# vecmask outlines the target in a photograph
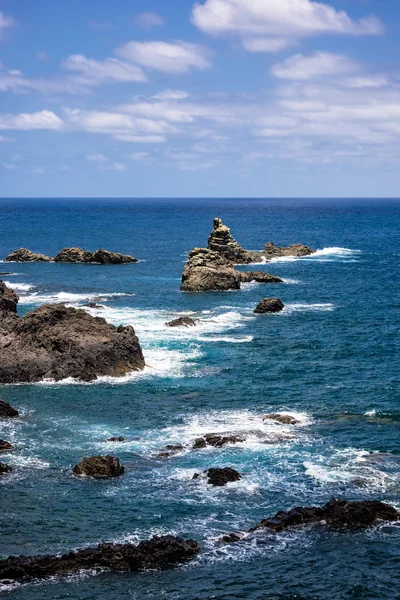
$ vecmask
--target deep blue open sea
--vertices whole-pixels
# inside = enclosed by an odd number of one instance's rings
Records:
[[[12,272],[2,278],[20,294],[20,315],[46,302],[65,302],[77,307],[98,296],[103,308],[87,310],[112,322],[134,325],[148,364],[144,373],[86,384],[71,382],[0,386],[0,396],[22,411],[22,419],[0,423],[0,437],[15,444],[17,450],[1,457],[15,469],[0,480],[0,557],[16,554],[56,553],[109,541],[137,541],[158,534],[177,534],[199,540],[203,551],[193,562],[169,571],[138,574],[87,573],[19,586],[2,586],[3,596],[9,600],[129,600],[237,600],[395,600],[400,598],[400,525],[386,524],[362,532],[340,533],[319,528],[301,529],[222,547],[214,542],[221,533],[248,528],[263,518],[296,505],[321,505],[333,497],[385,500],[400,509],[399,314],[400,202],[380,200],[240,200],[137,201],[0,200],[0,258],[22,246],[54,256],[64,246],[79,246],[92,251],[99,247],[135,255],[141,262],[120,266],[2,263],[0,269]],[[247,284],[237,292],[185,294],[178,290],[187,251],[206,244],[214,217],[221,217],[244,248],[261,249],[268,240],[284,246],[299,241],[319,250],[314,256],[298,259],[289,258],[242,269],[262,269],[285,278],[284,285]],[[84,456],[110,453],[118,456],[127,469],[121,479],[105,481],[73,478],[70,468]],[[202,432],[244,432],[248,440],[241,445],[195,451],[188,447]],[[215,466],[233,466],[243,474],[241,481],[220,489],[190,478],[197,471]],[[258,301],[265,296],[279,296],[286,305],[282,314],[255,316],[252,311]],[[262,422],[262,413],[286,411],[301,421],[296,427]],[[201,320],[197,328],[169,329],[164,323],[178,314],[190,314]],[[156,451],[171,443],[186,443],[187,449],[169,460],[155,458]],[[127,441],[117,445],[104,440],[122,434]]]

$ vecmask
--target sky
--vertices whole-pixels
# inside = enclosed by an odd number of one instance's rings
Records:
[[[207,0],[30,0],[0,0],[0,197],[400,197],[400,0]]]

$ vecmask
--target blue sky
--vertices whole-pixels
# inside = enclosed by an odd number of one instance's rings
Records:
[[[328,0],[324,3],[311,0],[177,0],[67,0],[0,0],[0,196],[7,197],[239,197],[253,196],[268,197],[377,197],[400,196],[400,5],[398,0]]]

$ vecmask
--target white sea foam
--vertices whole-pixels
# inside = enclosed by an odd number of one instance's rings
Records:
[[[361,252],[360,250],[338,247],[328,247],[318,250],[311,255],[296,257],[298,256],[291,256],[275,257],[270,260],[269,263],[280,262],[292,262],[300,260],[303,261],[318,260],[322,262],[331,262],[341,260],[355,259]]]
[[[87,301],[92,301],[97,298],[101,301],[106,301],[111,298],[114,298],[130,296],[134,296],[136,294],[118,293],[77,293],[59,292],[54,294],[43,294],[37,293],[22,295],[20,298],[19,304],[26,305],[39,305],[45,303],[63,303],[72,304]]]
[[[11,288],[16,291],[21,291],[23,292],[28,291],[36,287],[30,284],[21,283],[17,283],[6,281],[4,281],[5,284]]]
[[[365,416],[369,416],[371,417],[376,416],[377,412],[376,409],[373,409],[369,411],[364,412]]]
[[[295,303],[286,304],[281,314],[290,314],[294,312],[315,311],[333,311],[335,307],[330,303],[314,303],[309,304]]]

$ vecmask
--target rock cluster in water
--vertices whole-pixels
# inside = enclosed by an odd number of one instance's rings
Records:
[[[193,446],[194,449],[199,449],[207,447],[205,446],[221,447],[228,444],[233,444],[245,442],[245,438],[241,436],[230,434],[222,434],[210,433],[195,439]]]
[[[19,412],[9,404],[9,403],[5,401],[0,399],[0,419],[3,418],[14,418],[19,417]],[[0,319],[1,317],[1,309],[0,311]]]
[[[0,439],[0,452],[6,452],[14,450],[14,446],[9,442]]]
[[[0,462],[0,474],[6,474],[12,471],[12,467],[6,463]]]
[[[0,383],[36,382],[45,379],[61,380],[70,377],[88,381],[94,380],[99,376],[121,376],[133,371],[142,370],[145,365],[140,343],[132,327],[121,325],[117,327],[107,323],[103,318],[90,316],[86,311],[66,306],[62,304],[44,305],[22,317],[17,317],[16,310],[18,296],[2,282],[0,282]]]
[[[307,256],[312,254],[317,252],[309,247],[310,246],[299,244],[293,244],[287,247],[279,247],[275,246],[272,242],[268,242],[265,246],[262,254],[268,259],[279,257],[292,256],[298,257]]]
[[[261,314],[273,312],[279,312],[283,310],[284,306],[283,302],[278,298],[265,298],[260,301],[256,307],[253,312],[257,314]]]
[[[246,264],[260,261],[260,253],[258,252],[246,250],[233,238],[230,228],[224,225],[220,218],[215,218],[214,223],[213,230],[210,235],[208,241],[208,249],[216,252],[231,262],[237,264]]]
[[[138,260],[132,256],[101,249],[94,252],[85,251],[80,248],[65,248],[58,253],[54,258],[41,254],[33,252],[25,248],[21,248],[8,255],[5,259],[6,262],[49,262],[72,263],[85,263],[108,264],[125,264],[138,262]]]
[[[82,458],[82,461],[73,467],[73,474],[90,477],[97,479],[104,479],[121,476],[124,472],[124,467],[120,464],[119,459],[109,455],[103,456],[95,456]]]
[[[117,544],[105,543],[93,548],[87,548],[59,556],[50,555],[26,557],[22,556],[12,556],[6,559],[0,560],[0,580],[19,581],[38,579],[77,572],[83,570],[102,568],[118,571],[136,572],[151,569],[160,569],[172,566],[194,558],[200,550],[199,545],[193,540],[185,540],[179,537],[171,536],[155,537],[147,541],[143,541],[136,545],[132,544]]]
[[[219,487],[224,487],[227,483],[239,481],[241,477],[240,473],[234,469],[230,467],[225,467],[223,468],[211,468],[205,471],[204,473],[207,479],[207,483],[214,486]],[[197,479],[201,476],[198,472],[193,475],[193,479]]]
[[[197,321],[190,317],[186,316],[184,317],[179,317],[165,324],[169,327],[190,327],[195,326],[197,325]]]

